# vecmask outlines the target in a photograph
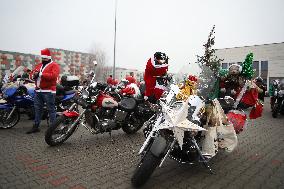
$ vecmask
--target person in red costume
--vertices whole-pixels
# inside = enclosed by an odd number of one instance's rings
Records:
[[[108,75],[110,76],[107,78],[107,84],[109,85],[113,85],[114,83],[114,78],[113,80],[112,75]]]
[[[41,51],[41,54],[42,62],[35,66],[34,70],[30,73],[36,84],[34,100],[35,118],[33,127],[28,131],[27,130],[27,134],[36,133],[34,132],[39,132],[39,126],[41,121],[44,105],[45,104],[46,104],[48,111],[51,125],[55,122],[56,116],[55,103],[56,85],[59,75],[60,71],[60,67],[56,62],[52,61],[51,56],[50,50],[49,49],[45,49]]]
[[[136,80],[134,76],[134,73],[132,72],[131,71],[129,76],[128,74],[125,79],[128,80],[129,83],[127,84],[135,83],[136,85]]]
[[[166,79],[162,76],[166,76],[168,69],[168,58],[166,54],[161,52],[156,52],[153,57],[150,58],[147,62],[144,76],[145,84],[145,90],[144,99],[154,103],[159,99],[166,88]]]

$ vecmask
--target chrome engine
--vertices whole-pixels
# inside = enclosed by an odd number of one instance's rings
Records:
[[[117,110],[111,109],[108,110],[106,109],[102,110],[100,110],[100,113],[90,112],[92,111],[87,111],[85,114],[85,119],[87,124],[94,129],[100,132],[104,132],[110,130],[116,129],[118,123],[124,122],[125,119],[127,115],[127,112],[121,110],[115,109]]]
[[[127,115],[127,112],[126,112],[122,110],[117,109],[115,112],[114,118],[116,122],[123,122],[125,119]]]

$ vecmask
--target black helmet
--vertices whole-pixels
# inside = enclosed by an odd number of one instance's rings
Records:
[[[158,60],[167,60],[168,58],[166,54],[161,52],[157,52],[154,54],[154,58]]]
[[[255,80],[257,82],[262,83],[263,81],[264,80],[260,77],[256,77]]]

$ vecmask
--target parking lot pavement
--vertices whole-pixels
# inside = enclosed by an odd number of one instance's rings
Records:
[[[45,121],[41,127],[41,132],[29,135],[24,133],[31,127],[32,122],[23,118],[19,124],[13,128],[8,130],[0,130],[0,141],[1,145],[0,154],[1,159],[0,164],[0,188],[57,188],[61,189],[68,188],[78,189],[91,188],[131,188],[130,178],[140,158],[137,154],[140,147],[144,141],[144,138],[141,131],[134,135],[128,135],[120,131],[114,131],[112,134],[113,143],[108,134],[98,135],[92,135],[83,128],[79,128],[77,132],[66,141],[63,145],[55,147],[49,147],[44,140],[44,133],[46,129]],[[249,123],[245,131],[238,135],[239,143],[237,149],[230,154],[220,153],[211,160],[210,164],[216,173],[212,175],[201,165],[182,165],[172,160],[167,159],[162,168],[157,168],[149,181],[143,188],[170,188],[181,189],[185,188],[194,189],[204,188],[208,189],[221,188],[246,188],[250,189],[259,188],[284,188],[284,168],[283,164],[284,158],[284,116],[280,116],[276,119],[273,119],[268,104],[265,104],[265,110],[262,118]]]

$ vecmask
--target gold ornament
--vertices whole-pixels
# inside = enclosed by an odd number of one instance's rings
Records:
[[[189,96],[195,94],[196,94],[196,82],[188,80],[186,80],[184,84],[179,86],[180,87],[180,91],[176,96],[177,100],[184,101],[186,101]]]

